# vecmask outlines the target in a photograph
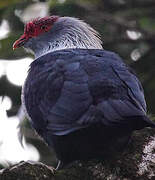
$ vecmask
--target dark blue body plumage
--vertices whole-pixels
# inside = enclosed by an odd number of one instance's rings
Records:
[[[112,151],[123,148],[128,141],[132,132],[132,131],[144,128],[148,126],[155,127],[152,121],[150,121],[146,115],[146,106],[142,87],[138,79],[128,66],[126,66],[119,56],[109,51],[93,49],[70,49],[68,50],[62,50],[49,53],[35,60],[31,65],[28,76],[25,83],[24,90],[24,101],[27,112],[31,119],[32,126],[35,128],[39,135],[41,135],[49,145],[53,146],[57,154],[58,158],[66,163],[79,159],[85,159],[95,157],[101,157]]]

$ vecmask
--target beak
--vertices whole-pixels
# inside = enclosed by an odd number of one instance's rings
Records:
[[[17,48],[21,47],[27,42],[28,38],[27,39],[25,35],[22,35],[19,39],[14,42],[13,46],[13,50]]]

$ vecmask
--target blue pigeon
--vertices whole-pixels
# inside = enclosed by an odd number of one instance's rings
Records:
[[[146,127],[155,127],[155,123],[150,120],[146,114],[146,104],[142,85],[131,68],[125,64],[119,56],[113,52],[107,51],[102,48],[102,43],[98,32],[94,30],[91,26],[76,18],[70,17],[48,16],[50,17],[38,18],[27,23],[25,27],[24,34],[14,43],[13,48],[18,48],[22,46],[27,50],[33,52],[35,56],[35,60],[31,63],[27,78],[23,87],[22,97],[22,101],[24,108],[33,127],[36,131],[45,141],[48,145],[54,148],[59,162],[59,169],[77,160],[85,160],[95,158],[103,159],[123,150],[129,142],[133,131],[142,129]]]

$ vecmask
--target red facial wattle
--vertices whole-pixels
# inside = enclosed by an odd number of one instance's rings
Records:
[[[29,38],[34,37],[36,37],[40,35],[45,32],[47,32],[51,29],[52,25],[53,24],[45,24],[45,23],[37,25],[32,22],[29,22],[25,28],[24,34]]]
[[[44,33],[49,31],[52,27],[53,23],[59,18],[56,16],[50,16],[52,17],[47,17],[40,19],[38,19],[31,21],[25,26],[24,33],[19,39],[15,41],[15,43],[13,45],[13,49],[14,49],[18,48],[22,46],[31,38],[36,37]]]
[[[26,27],[23,35],[16,41],[15,42],[13,45],[13,49],[15,49],[24,45],[26,42],[27,41],[31,38],[36,37],[40,35],[45,32],[47,32],[51,29],[52,25],[47,25],[49,26],[45,25],[39,26],[34,25],[31,21]]]

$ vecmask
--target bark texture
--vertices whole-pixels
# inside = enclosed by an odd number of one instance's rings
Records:
[[[155,180],[155,129],[146,128],[140,131],[138,131],[133,134],[132,141],[128,146],[126,150],[120,155],[119,155],[114,159],[103,161],[94,160],[87,162],[76,162],[70,167],[59,171],[55,171],[54,168],[49,167],[41,163],[21,162],[8,168],[4,169],[0,171],[0,180],[149,180],[147,179]]]

